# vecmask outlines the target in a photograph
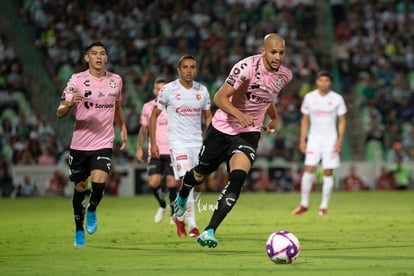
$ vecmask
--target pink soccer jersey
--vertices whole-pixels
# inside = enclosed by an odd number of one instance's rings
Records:
[[[309,115],[310,123],[310,127],[308,135],[309,138],[327,141],[328,140],[336,140],[337,136],[337,127],[336,129],[337,116],[343,115],[348,111],[342,96],[335,92],[331,91],[328,94],[321,96],[318,90],[314,90],[305,95],[302,103],[301,110],[303,114]]]
[[[210,99],[208,91],[206,87],[200,83],[193,81],[193,87],[190,89],[183,87],[178,79],[165,85],[160,91],[157,100],[157,108],[160,110],[166,109],[168,118],[168,135],[169,147],[170,149],[186,147],[197,147],[202,145],[202,133],[201,126],[202,110],[210,110]]]
[[[162,155],[169,155],[170,153],[168,145],[167,130],[168,124],[168,120],[167,115],[164,109],[160,114],[157,119],[156,135],[156,139],[157,145],[159,149],[159,153]],[[153,100],[146,103],[143,107],[141,112],[140,123],[143,126],[148,127],[150,123],[151,114],[154,107],[156,107],[156,102],[157,101]],[[152,144],[148,143],[148,152],[150,157],[151,149],[151,145]]]
[[[102,78],[97,78],[93,76],[87,70],[79,73],[73,74],[68,82],[66,87],[62,93],[61,100],[71,101],[74,93],[81,93],[83,100],[76,105],[74,129],[70,148],[78,150],[95,150],[105,148],[113,148],[115,135],[113,127],[116,101],[121,101],[122,97],[122,90],[123,82],[119,75],[106,71],[106,76]]]
[[[227,134],[233,135],[245,132],[260,131],[264,120],[266,111],[270,104],[274,102],[281,89],[287,85],[292,80],[292,73],[288,68],[281,65],[277,72],[270,72],[265,69],[263,62],[262,55],[254,55],[244,59],[235,64],[226,80],[227,83],[234,87],[235,92],[230,99],[233,105],[245,114],[252,116],[255,119],[254,126],[244,127],[232,116],[220,109],[217,110],[212,120],[213,126],[220,131]]]

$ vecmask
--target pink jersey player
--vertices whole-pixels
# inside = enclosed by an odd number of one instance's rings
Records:
[[[97,78],[91,75],[88,70],[73,75],[68,82],[62,94],[61,99],[70,102],[75,93],[79,93],[83,96],[83,100],[76,105],[75,124],[70,148],[78,150],[95,150],[105,148],[113,148],[114,140],[115,136],[113,127],[116,101],[121,101],[122,97],[122,88],[123,84],[120,76],[116,74],[107,71],[105,77],[101,78]]]
[[[159,148],[160,155],[169,155],[170,153],[168,143],[167,135],[168,119],[167,114],[165,110],[163,110],[157,119],[157,129],[156,138],[157,144]],[[143,126],[148,127],[150,123],[150,119],[153,108],[155,108],[157,104],[155,99],[145,104],[144,105],[141,112],[140,123]],[[151,146],[148,142],[148,156],[151,152]]]
[[[261,50],[261,54],[245,58],[235,64],[225,82],[219,89],[214,97],[214,102],[218,108],[206,133],[199,156],[198,164],[184,174],[183,184],[175,202],[175,211],[177,215],[185,212],[185,204],[190,197],[190,190],[195,186],[200,184],[225,161],[227,165],[228,177],[228,183],[219,196],[212,216],[209,223],[196,241],[202,246],[216,247],[218,242],[215,236],[215,231],[237,202],[245,180],[252,166],[256,156],[256,151],[262,130],[269,132],[275,131],[279,123],[279,119],[274,101],[279,93],[292,79],[292,72],[281,63],[285,54],[285,40],[278,34],[272,33],[265,36]],[[266,114],[270,121],[264,124]]]
[[[218,109],[213,117],[212,124],[218,130],[224,133],[234,135],[239,133],[255,131],[260,132],[267,109],[275,100],[282,88],[292,80],[292,72],[286,67],[281,65],[278,71],[274,72],[268,72],[263,65],[262,55],[255,55],[242,60],[235,65],[232,70],[226,81],[229,84],[237,91],[230,99],[233,105],[245,114],[254,118],[254,123],[249,126],[245,127],[235,118],[221,109]]]
[[[114,122],[120,129],[120,136],[122,140],[122,144],[119,149],[123,150],[127,143],[127,130],[121,104],[123,82],[120,76],[106,70],[105,67],[108,61],[107,48],[99,41],[95,41],[85,48],[84,59],[88,64],[88,70],[73,74],[69,80],[62,94],[56,114],[58,118],[63,118],[73,110],[75,117],[75,122],[68,161],[70,180],[74,182],[74,189],[72,203],[75,226],[75,232],[74,247],[85,247],[84,219],[86,214],[86,231],[90,234],[94,234],[97,229],[97,208],[103,196],[112,166],[112,158],[115,135]],[[85,199],[89,184],[91,184],[89,203],[86,208]]]

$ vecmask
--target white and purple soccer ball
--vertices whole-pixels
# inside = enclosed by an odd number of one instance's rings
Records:
[[[289,264],[293,262],[298,256],[300,252],[300,244],[298,239],[293,233],[286,231],[279,231],[271,234],[268,239],[266,243],[266,249],[268,257],[274,262],[278,264]]]

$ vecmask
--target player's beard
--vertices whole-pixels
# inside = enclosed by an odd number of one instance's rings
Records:
[[[280,67],[280,61],[274,62],[272,62],[266,59],[266,63],[267,62],[269,68],[273,71],[278,71]]]

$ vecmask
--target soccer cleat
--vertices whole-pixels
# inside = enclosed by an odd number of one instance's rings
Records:
[[[196,238],[200,236],[200,235],[199,231],[197,227],[195,227],[191,229],[189,233],[189,236],[192,237]]]
[[[320,209],[318,213],[320,216],[324,216],[327,215],[327,209],[323,208],[321,209]]]
[[[86,213],[86,229],[89,234],[93,234],[96,232],[97,228],[97,222],[96,209],[95,211],[91,211],[87,210]]]
[[[164,217],[165,211],[166,213],[166,208],[159,207],[159,209],[158,209],[156,214],[154,218],[154,222],[158,223],[162,221]]]
[[[214,236],[214,230],[212,229],[206,229],[197,239],[197,243],[198,243],[202,246],[206,246],[206,245],[210,248],[214,248],[217,246],[218,242]]]
[[[174,202],[174,212],[176,216],[181,217],[183,216],[186,210],[186,208],[187,198],[184,199],[179,196],[181,195],[178,194]]]
[[[300,215],[308,210],[308,208],[301,205],[295,209],[292,213],[294,215]]]
[[[75,232],[75,236],[74,245],[76,247],[84,247],[85,245],[85,235],[83,230],[78,230]]]
[[[183,221],[178,220],[178,219],[174,214],[173,218],[175,223],[177,227],[177,233],[179,237],[186,237],[187,235],[185,228],[185,222]]]

